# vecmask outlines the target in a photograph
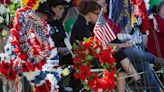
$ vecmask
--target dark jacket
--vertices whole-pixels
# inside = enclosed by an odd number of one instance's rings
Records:
[[[80,15],[79,16],[76,22],[73,27],[71,35],[71,41],[72,45],[76,40],[82,41],[84,37],[87,37],[88,38],[93,36],[93,32],[92,31],[91,32],[89,27],[86,23],[86,21],[84,17]]]
[[[55,46],[58,47],[66,47],[65,43],[64,42],[64,38],[66,38],[66,34],[65,33],[64,28],[61,22],[57,20],[53,20],[55,21],[49,21],[49,23],[51,27],[50,34],[52,38],[55,43]]]

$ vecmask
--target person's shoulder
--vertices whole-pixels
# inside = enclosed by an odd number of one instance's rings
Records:
[[[72,31],[75,30],[81,30],[85,29],[86,26],[85,21],[81,16],[79,16],[73,27]]]
[[[76,26],[80,26],[81,24],[85,24],[86,21],[85,20],[81,15],[79,15],[75,23]]]
[[[55,20],[49,20],[47,21],[50,26],[52,26],[56,25],[56,24]]]

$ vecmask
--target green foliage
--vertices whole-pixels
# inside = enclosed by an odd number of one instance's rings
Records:
[[[10,8],[10,17],[14,17],[15,15],[16,10],[21,7],[21,6],[20,2],[16,0],[12,0],[9,6]]]

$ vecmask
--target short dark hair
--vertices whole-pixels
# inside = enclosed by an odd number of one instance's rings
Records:
[[[55,7],[59,5],[68,5],[69,3],[64,0],[48,0],[49,5],[50,9],[51,7]]]
[[[164,5],[164,1],[163,1],[158,5],[157,9],[157,13],[159,13],[161,9]]]
[[[80,13],[85,15],[89,13],[90,12],[95,12],[95,11],[100,9],[101,7],[97,2],[93,1],[81,1],[79,7],[79,9]]]
[[[40,3],[38,9],[35,11],[38,12],[43,13],[49,16],[53,15],[52,14],[49,10],[49,6],[48,2],[43,2],[45,3]]]

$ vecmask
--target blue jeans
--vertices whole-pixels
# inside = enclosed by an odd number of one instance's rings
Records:
[[[137,71],[140,72],[146,72],[146,74],[143,74],[143,79],[145,82],[145,83],[153,85],[157,85],[158,86],[158,83],[155,77],[151,68],[150,63],[154,63],[154,60],[155,56],[150,53],[146,52],[145,52],[142,50],[138,48],[134,48],[134,47],[132,48],[126,48],[124,49],[125,55],[126,53],[128,57],[133,64]],[[155,92],[160,92],[160,91],[159,87],[158,87],[155,88],[150,91]]]

